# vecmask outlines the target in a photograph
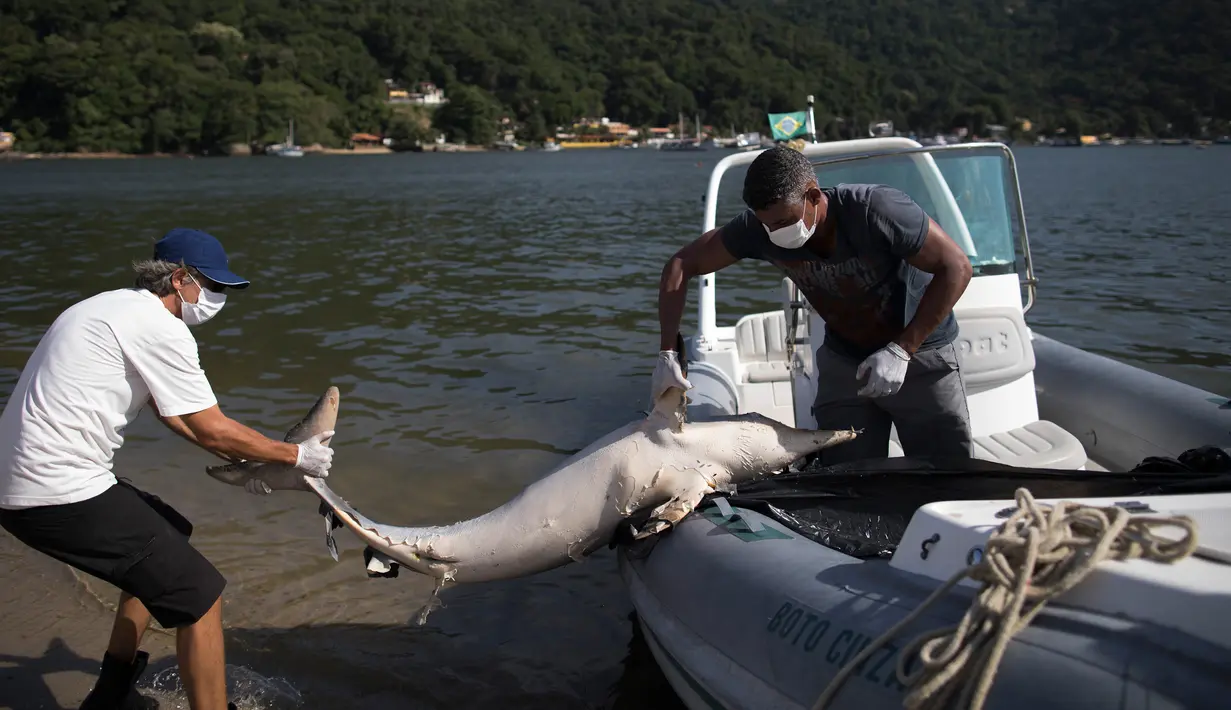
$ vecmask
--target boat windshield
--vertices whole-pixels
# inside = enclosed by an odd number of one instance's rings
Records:
[[[844,183],[871,183],[888,185],[903,191],[913,199],[964,249],[971,261],[974,276],[1008,274],[1016,272],[1016,245],[1021,243],[1022,221],[1018,209],[1013,167],[1005,151],[996,145],[956,149],[941,148],[916,152],[864,156],[816,162],[818,182],[824,187]]]

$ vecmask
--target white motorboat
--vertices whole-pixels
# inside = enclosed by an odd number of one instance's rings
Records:
[[[1023,486],[1043,504],[1064,500],[1168,515],[1185,514],[1197,523],[1198,552],[1170,565],[1144,560],[1103,563],[1075,588],[1059,597],[1008,644],[985,708],[1225,708],[1231,693],[1231,478],[1214,470],[1125,474],[1149,457],[1175,457],[1203,448],[1216,462],[1231,443],[1231,404],[1220,396],[1034,333],[1026,322],[1037,288],[1013,154],[1000,142],[926,147],[906,138],[886,137],[804,145],[822,183],[884,183],[908,192],[967,252],[975,274],[955,310],[975,446],[973,460],[927,461],[903,457],[894,432],[884,459],[772,478],[739,491],[714,495],[666,534],[619,547],[619,564],[648,645],[675,691],[689,708],[808,709],[844,666],[957,572],[976,560]],[[781,309],[739,315],[731,325],[717,325],[715,274],[700,276],[696,332],[686,339],[690,420],[757,412],[799,427],[815,427],[810,408],[817,388],[812,355],[824,338],[824,323],[787,279],[780,281]],[[956,624],[978,587],[967,579],[855,669],[826,707],[870,710],[901,707],[905,690],[893,672],[901,648],[918,633]],[[724,173],[754,160],[759,151],[729,154],[711,172],[701,231],[716,226]]]

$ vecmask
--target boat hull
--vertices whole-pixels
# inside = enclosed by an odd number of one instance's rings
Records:
[[[646,547],[621,548],[618,562],[649,646],[669,682],[688,708],[809,710],[836,673],[871,641],[919,605],[938,584],[935,580],[893,569],[886,560],[853,558],[807,539],[755,511],[737,508],[761,533],[751,533],[709,508],[689,517],[672,532]],[[1053,606],[1010,643],[985,706],[987,710],[1038,708],[1207,708],[1220,706],[1231,693],[1231,651],[1176,631],[1112,616]],[[835,709],[901,709],[904,691],[894,672],[902,646],[920,633],[954,624],[967,609],[972,591],[959,587],[872,657],[850,677],[829,707]]]
[[[1066,344],[1035,332],[1032,341],[1036,363],[1034,374],[1039,417],[1054,423],[1078,438],[1092,461],[1110,471],[1126,471],[1150,456],[1174,457],[1187,450],[1206,445],[1231,448],[1231,405],[1227,398]]]

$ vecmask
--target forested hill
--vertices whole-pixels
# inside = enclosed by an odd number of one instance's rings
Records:
[[[390,120],[383,81],[435,81],[458,106],[485,115],[512,115],[533,135],[581,116],[605,115],[637,126],[673,123],[679,110],[718,127],[767,131],[765,112],[802,109],[805,95],[816,95],[818,122],[825,131],[838,131],[837,115],[851,128],[886,117],[899,127],[924,131],[1029,118],[1038,130],[1061,126],[1126,135],[1198,136],[1202,129],[1224,132],[1231,113],[1231,8],[1219,0],[448,0],[0,0],[0,129],[15,131],[24,150],[202,151],[232,142],[280,140],[294,117],[297,142],[339,145],[354,131],[381,132]]]

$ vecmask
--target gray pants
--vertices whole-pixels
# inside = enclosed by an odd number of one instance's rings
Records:
[[[821,462],[826,465],[870,458],[887,457],[891,424],[895,426],[905,456],[943,455],[971,457],[971,437],[966,392],[955,347],[951,344],[930,350],[917,352],[909,365],[903,385],[895,395],[874,398],[856,395],[857,391],[867,381],[856,380],[855,374],[860,362],[839,354],[822,344],[816,351],[816,368],[818,388],[813,410],[819,429],[863,429],[854,440],[820,451]]]

